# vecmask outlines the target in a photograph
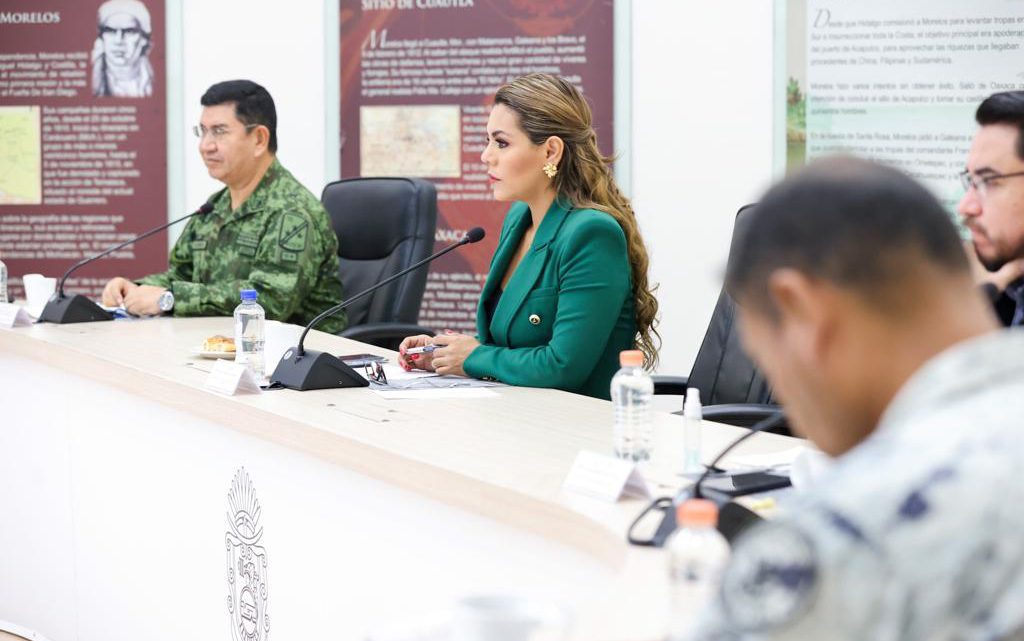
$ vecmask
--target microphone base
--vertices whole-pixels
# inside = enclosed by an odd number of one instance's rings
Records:
[[[113,314],[104,310],[89,298],[79,294],[61,297],[58,293],[47,302],[38,320],[40,322],[51,322],[61,324],[101,321],[108,321],[113,319]]]
[[[321,389],[328,389],[358,387],[369,387],[369,381],[339,359],[329,353],[310,350],[305,350],[302,356],[298,356],[298,347],[288,349],[276,367],[270,379],[272,384],[277,383],[287,388],[302,391]]]

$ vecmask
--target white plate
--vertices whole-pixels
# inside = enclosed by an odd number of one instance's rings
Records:
[[[197,356],[201,358],[212,359],[221,359],[234,360],[235,356],[235,352],[211,351],[205,351],[200,348],[194,348],[189,351],[193,356]]]

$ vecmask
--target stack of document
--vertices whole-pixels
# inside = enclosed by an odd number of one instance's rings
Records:
[[[407,372],[397,365],[384,364],[384,372],[387,379],[386,385],[370,380],[370,388],[386,398],[394,399],[403,398],[416,399],[435,398],[475,398],[494,397],[498,394],[484,388],[502,387],[503,383],[459,376],[444,376],[431,372],[415,371]]]

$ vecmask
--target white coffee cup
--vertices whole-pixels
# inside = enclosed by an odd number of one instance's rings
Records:
[[[270,320],[265,323],[264,347],[265,373],[268,377],[272,375],[281,358],[288,348],[296,346],[304,327],[283,322]]]
[[[52,277],[46,277],[37,273],[23,275],[23,284],[27,301],[27,307],[30,314],[38,317],[43,308],[55,291],[56,287],[57,279]]]
[[[524,597],[509,595],[481,595],[463,598],[457,604],[453,613],[451,636],[452,641],[562,641],[568,636],[570,624],[569,615],[564,609],[554,604]]]

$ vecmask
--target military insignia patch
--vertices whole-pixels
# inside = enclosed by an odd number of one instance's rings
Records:
[[[237,235],[236,242],[238,245],[252,248],[258,248],[259,244],[259,239],[257,234],[241,232]]]
[[[190,242],[190,246],[192,250],[205,250],[207,247],[207,240],[194,240]]]
[[[262,641],[268,638],[270,621],[267,612],[267,556],[265,548],[259,544],[264,530],[260,524],[261,507],[256,497],[253,485],[244,467],[236,472],[228,496],[228,510],[227,517],[229,528],[225,534],[227,561],[228,590],[227,605],[231,620],[232,637],[234,641]]]
[[[736,548],[722,581],[721,594],[724,607],[735,626],[745,632],[763,632],[791,622],[804,613],[816,597],[819,579],[816,555],[813,543],[805,534],[793,527],[778,523],[769,523],[759,525],[737,541]]]
[[[283,250],[297,252],[301,252],[305,249],[306,245],[309,226],[309,221],[299,214],[285,213],[281,220],[281,226],[279,236],[279,245]]]

